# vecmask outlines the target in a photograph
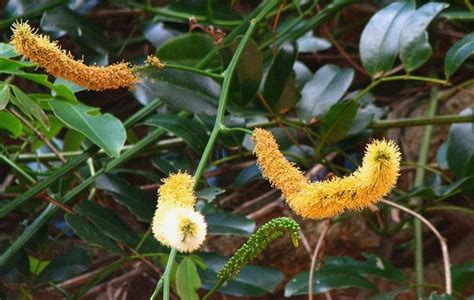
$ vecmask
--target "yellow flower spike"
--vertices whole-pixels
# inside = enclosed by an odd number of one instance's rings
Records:
[[[300,170],[291,163],[286,160],[282,153],[278,150],[278,146],[271,132],[256,127],[253,138],[255,143],[254,153],[257,155],[257,162],[261,170],[264,177],[268,179],[273,186],[281,190],[284,195],[287,199],[291,195],[300,191],[305,186],[309,185],[308,180],[303,175]]]
[[[163,180],[163,183],[160,187],[158,191],[159,200],[158,203],[158,207],[194,207],[195,201],[196,203],[196,198],[193,187],[195,182],[194,178],[186,173],[176,173]]]
[[[299,178],[292,174],[301,174],[299,170],[292,166],[282,155],[271,133],[262,129],[256,129],[254,139],[256,143],[255,151],[259,165],[264,176],[270,180],[277,188],[281,189],[290,207],[298,214],[304,217],[314,219],[330,218],[341,213],[346,209],[359,210],[376,202],[381,198],[389,193],[395,184],[399,175],[400,153],[398,147],[392,141],[375,141],[367,147],[362,165],[351,175],[341,178],[335,178],[320,182],[303,184],[301,179],[291,182],[295,178]],[[282,173],[290,174],[285,177]]]
[[[152,226],[152,231],[156,239],[166,246],[176,249],[180,252],[188,253],[197,250],[202,244],[205,239],[207,232],[207,225],[202,214],[193,210],[193,208],[176,207],[167,209],[158,208],[153,219]]]
[[[114,89],[124,87],[133,88],[138,80],[132,72],[127,63],[119,63],[105,67],[87,66],[81,61],[75,61],[71,54],[61,49],[54,40],[52,43],[47,36],[37,34],[28,23],[16,22],[12,27],[13,34],[11,39],[11,43],[14,47],[17,53],[22,55],[34,62],[44,69],[53,76],[62,78],[70,81],[90,90],[99,91],[109,89]]]

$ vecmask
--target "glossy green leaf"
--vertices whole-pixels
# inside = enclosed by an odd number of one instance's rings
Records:
[[[219,293],[221,293],[237,297],[255,297],[262,296],[268,293],[274,293],[278,286],[284,278],[284,274],[279,270],[271,268],[252,265],[247,265],[242,269],[237,278],[227,282],[219,289]],[[207,266],[208,267],[206,271],[200,271],[203,289],[208,289],[212,288],[217,280],[217,273],[226,262],[228,258],[212,253],[201,253],[199,255]]]
[[[130,184],[116,175],[108,173],[98,177],[96,180],[96,186],[97,188],[108,192],[112,194],[115,200],[124,205],[141,221],[150,223],[156,207],[156,197],[155,193],[148,193]]]
[[[10,88],[8,84],[0,82],[0,110],[3,110],[9,102],[10,100]]]
[[[78,215],[66,213],[65,215],[65,219],[67,223],[72,229],[76,235],[89,244],[100,247],[113,253],[122,253],[121,249],[117,245],[116,243],[105,234],[95,225],[89,221]]]
[[[353,101],[344,101],[334,104],[329,110],[322,120],[321,125],[321,139],[327,142],[331,143],[335,142],[344,138],[350,129],[358,110],[358,105]]]
[[[242,236],[250,236],[254,232],[255,228],[255,221],[248,219],[244,216],[228,213],[214,213],[205,215],[205,218],[208,225],[208,233],[218,235],[226,234]]]
[[[338,102],[351,85],[354,75],[353,69],[341,69],[334,65],[325,65],[316,72],[310,81],[307,82],[301,93],[302,96],[300,101],[297,106],[299,117],[307,121],[313,118],[319,118],[323,116],[327,113],[331,106]]]
[[[22,130],[22,124],[20,120],[19,120],[14,116],[8,112],[6,112],[0,111],[0,129],[3,129],[8,131],[15,137],[17,137],[21,134]]]
[[[400,40],[400,57],[406,71],[411,72],[422,66],[429,58],[432,54],[432,49],[428,41],[428,35],[426,31],[427,27],[434,18],[439,13],[444,9],[449,6],[447,3],[437,2],[429,2],[418,9],[409,17],[406,23],[407,29],[401,31]]]
[[[30,118],[34,118],[36,120],[45,128],[49,130],[50,125],[48,118],[46,114],[40,106],[32,99],[21,90],[15,86],[10,86],[13,91],[14,97],[10,97],[10,101],[18,107],[24,114]]]
[[[203,125],[195,120],[185,118],[174,115],[168,114],[156,114],[151,117],[144,122],[144,124],[163,128],[172,133],[178,137],[182,138],[196,153],[201,154],[205,147],[207,139],[207,134],[205,129]]]
[[[169,40],[156,50],[156,56],[165,63],[184,65],[191,66],[195,66],[199,61],[205,57],[207,53],[217,47],[214,42],[213,38],[209,35],[204,33],[186,33],[188,34],[183,34]]]
[[[182,300],[199,300],[199,296],[196,291],[201,287],[201,281],[196,266],[191,258],[185,257],[178,266],[176,273],[176,289],[178,294]]]
[[[82,248],[78,247],[74,247],[54,259],[41,273],[39,277],[39,281],[44,283],[53,282],[59,282],[73,277],[87,270],[91,264],[91,259],[86,250]]]
[[[217,111],[216,106],[219,98],[220,88],[218,84],[208,77],[189,72],[170,69],[164,69],[160,71],[150,70],[139,73],[143,78],[137,85],[134,93],[137,98],[142,104],[146,104],[157,98],[158,98],[171,107],[180,110],[188,111],[196,114],[215,115]]]
[[[334,271],[326,271],[323,270],[314,272],[313,290],[316,295],[317,294],[337,289],[356,288],[366,289],[374,291],[377,291],[377,287],[372,283],[363,277],[352,272]],[[309,272],[306,271],[299,274],[289,281],[285,288],[285,297],[289,297],[301,295],[307,295],[308,291]]]
[[[252,40],[248,41],[239,60],[235,74],[232,81],[229,96],[229,104],[238,109],[242,109],[246,105],[254,98],[259,88],[263,73],[263,65],[262,56],[257,44]],[[237,39],[229,48],[227,51],[222,51],[225,61],[230,62],[231,59],[241,40]]]
[[[332,46],[330,42],[325,39],[321,38],[315,37],[312,31],[309,31],[303,36],[297,40],[298,50],[299,53],[314,53],[320,51],[322,51],[328,49]]]
[[[398,53],[400,36],[401,32],[405,29],[405,25],[407,20],[415,10],[415,3],[411,2],[395,2],[380,10],[372,17],[364,29],[360,39],[360,55],[363,66],[373,77],[381,73],[391,69]]]
[[[296,104],[299,95],[295,85],[295,75],[293,69],[297,54],[297,48],[290,44],[285,44],[280,49],[271,64],[266,79],[263,91],[263,96],[264,98],[275,113],[279,112],[283,109],[290,109]]]
[[[466,288],[474,283],[474,261],[469,261],[462,264],[453,266],[451,268],[453,289],[459,293],[463,293]]]
[[[447,144],[448,142],[447,155],[447,160],[450,170],[460,179],[465,177],[474,175],[474,123],[463,123],[459,124],[453,124],[450,129]],[[460,113],[460,115],[465,116],[474,114],[474,108],[467,108]]]
[[[92,142],[100,147],[111,157],[118,157],[125,142],[126,136],[125,130],[122,123],[117,118],[110,114],[97,114],[97,108],[90,107],[82,104],[73,104],[65,101],[55,100],[50,100],[49,103],[55,115],[67,126],[82,133]]]
[[[132,248],[136,246],[139,241],[137,234],[113,211],[98,204],[90,200],[85,200],[75,206],[75,211],[81,215],[90,219],[94,225],[100,229],[103,233],[118,242],[123,243]]]
[[[43,31],[58,32],[67,32],[72,38],[86,47],[99,53],[107,53],[110,49],[109,44],[103,34],[101,29],[98,26],[94,25],[92,21],[86,17],[79,14],[64,6],[46,11],[42,16],[40,25]]]
[[[462,64],[474,53],[474,33],[470,33],[455,43],[449,50],[446,54],[444,64],[444,68],[445,76],[448,78],[457,71]]]

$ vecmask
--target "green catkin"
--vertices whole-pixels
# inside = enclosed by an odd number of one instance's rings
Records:
[[[299,233],[300,229],[299,225],[294,220],[284,217],[279,218],[276,218],[268,222],[262,226],[251,236],[247,242],[242,245],[218,272],[217,276],[221,281],[231,279],[238,275],[241,269],[252,260],[258,256],[270,244],[279,237],[283,236],[286,231],[292,240],[294,246],[298,247],[300,237]]]

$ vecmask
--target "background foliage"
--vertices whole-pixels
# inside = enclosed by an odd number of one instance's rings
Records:
[[[229,93],[224,130],[219,136],[198,191],[200,210],[205,214],[210,236],[200,253],[177,256],[172,274],[172,292],[182,299],[196,299],[214,286],[220,268],[261,223],[283,214],[292,216],[301,224],[303,240],[298,250],[293,249],[290,238],[282,238],[218,292],[235,297],[283,298],[307,295],[310,259],[323,223],[298,219],[283,204],[281,197],[263,180],[255,163],[249,134],[237,128],[269,127],[284,153],[314,180],[348,174],[360,164],[364,146],[371,138],[387,137],[395,140],[403,150],[402,177],[390,198],[423,214],[447,237],[452,263],[453,296],[440,296],[444,291],[439,248],[434,237],[410,216],[381,204],[377,209],[344,215],[333,219],[313,281],[314,294],[394,300],[396,296],[414,297],[415,286],[432,299],[468,296],[473,294],[474,264],[473,257],[474,99],[472,54],[474,50],[474,6],[468,1],[431,2],[427,1],[288,1],[279,3],[263,18],[243,50],[229,87],[221,85],[227,68],[251,19],[264,9],[265,1],[133,1],[123,0],[49,1],[1,0],[0,87],[0,232],[0,298],[29,299],[33,297],[93,299],[105,294],[113,298],[148,299],[165,266],[169,253],[150,234],[149,226],[156,203],[156,190],[164,176],[182,169],[193,173],[204,150],[215,120],[221,93]],[[8,43],[11,23],[19,19],[26,20],[89,64],[105,65],[122,60],[141,65],[148,54],[155,54],[167,65],[163,70],[143,69],[137,88],[94,93],[61,79],[48,76],[30,62],[19,57]]]

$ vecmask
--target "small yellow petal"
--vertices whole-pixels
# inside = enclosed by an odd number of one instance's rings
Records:
[[[195,181],[194,178],[186,173],[176,173],[163,180],[163,184],[161,186],[158,191],[159,200],[158,201],[158,206],[160,207],[164,206],[177,207],[177,206],[184,207],[193,207],[196,201],[196,197],[193,189]]]

